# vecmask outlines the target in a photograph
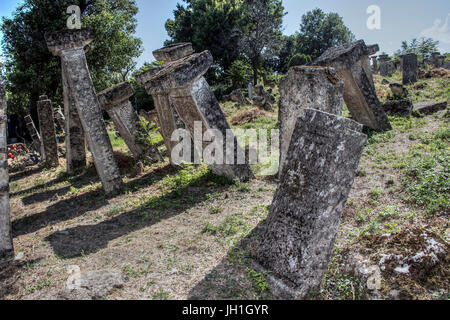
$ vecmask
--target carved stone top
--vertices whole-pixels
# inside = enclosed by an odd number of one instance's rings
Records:
[[[135,77],[138,82],[146,87],[147,92],[150,94],[155,94],[163,92],[167,92],[172,89],[186,87],[190,83],[204,75],[212,64],[213,62],[213,57],[209,51],[203,51],[205,52],[190,55],[190,56],[180,59],[162,68],[155,68],[146,71]]]
[[[369,53],[370,57],[371,56],[378,52],[380,49],[378,44],[373,44],[375,45],[369,45],[367,46]]]
[[[152,52],[154,56],[157,61],[163,61],[169,63],[186,57],[194,53],[194,51],[191,43],[177,43]]]
[[[355,42],[336,47],[330,48],[323,53],[320,57],[311,63],[311,65],[320,66],[332,66],[341,69],[350,69],[353,65],[364,57],[373,54],[376,47],[374,46],[367,47],[363,39]]]
[[[387,54],[383,55],[380,55],[379,58],[380,61],[386,61],[390,59],[389,56],[390,55],[385,55]]]
[[[47,96],[45,95],[43,95],[39,97],[39,100],[42,101],[49,100]]]
[[[83,48],[93,41],[93,31],[90,29],[70,30],[68,29],[62,31],[54,32],[45,34],[45,38],[49,49],[54,55],[60,55],[61,51],[70,49],[79,48]]]
[[[100,105],[105,109],[108,109],[130,98],[135,92],[135,91],[129,82],[123,82],[107,89],[101,92],[97,95],[99,100]]]

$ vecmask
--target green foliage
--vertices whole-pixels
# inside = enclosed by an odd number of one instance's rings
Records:
[[[312,61],[311,57],[307,55],[299,53],[297,53],[290,59],[289,64],[289,68],[293,66],[300,66],[305,65],[310,62]]]
[[[135,65],[133,59],[139,56],[141,52],[141,40],[133,36],[136,28],[136,21],[135,16],[138,11],[135,1],[131,0],[98,0],[94,1],[82,0],[75,1],[63,0],[58,1],[44,0],[26,0],[16,9],[11,18],[3,18],[1,25],[3,36],[2,45],[5,58],[6,86],[10,94],[8,104],[11,113],[27,114],[33,108],[40,95],[45,94],[51,98],[55,105],[62,105],[62,95],[61,72],[59,59],[51,54],[48,49],[44,37],[45,32],[59,31],[67,28],[66,23],[68,16],[65,12],[69,5],[79,5],[81,10],[83,27],[89,27],[94,31],[95,39],[91,44],[87,57],[89,67],[96,90],[100,91],[111,85],[125,80]]]
[[[410,44],[406,41],[402,41],[401,49],[396,52],[395,55],[396,56],[412,53],[414,53],[420,57],[418,58],[429,58],[433,52],[438,51],[439,41],[435,41],[431,38],[423,38],[423,37],[419,39],[415,38],[410,41]]]
[[[400,167],[404,167],[405,177],[403,181],[404,190],[408,195],[408,199],[420,206],[425,208],[427,214],[432,214],[449,208],[450,180],[450,150],[449,145],[450,129],[446,128],[441,130],[430,137],[422,138],[422,143],[414,147],[406,158],[402,160],[402,163]]]
[[[244,60],[235,60],[227,71],[226,73],[227,77],[231,82],[233,89],[243,88],[248,83],[252,76],[252,69],[250,64]]]
[[[253,286],[259,293],[263,293],[269,289],[269,285],[266,280],[265,275],[262,274],[250,268],[246,268],[247,277],[252,281],[253,285]]]
[[[154,102],[152,96],[148,94],[144,87],[145,86],[138,85],[136,80],[136,76],[141,73],[150,69],[161,66],[164,64],[156,61],[151,63],[145,63],[140,69],[133,73],[133,75],[129,80],[133,87],[135,91],[134,95],[130,99],[131,102],[135,110],[139,111],[141,110],[150,111],[154,109]]]
[[[240,30],[239,48],[243,54],[251,60],[253,71],[253,79],[255,86],[258,82],[258,75],[262,62],[266,59],[275,55],[281,45],[282,37],[282,28],[283,18],[285,14],[283,5],[281,0],[245,0],[243,5],[244,21],[244,25]]]
[[[170,38],[169,43],[182,42],[191,42],[196,51],[210,50],[217,63],[221,65],[223,70],[227,70],[231,65],[233,61],[239,57],[238,42],[238,38],[235,29],[240,28],[242,21],[242,7],[240,1],[230,0],[214,1],[216,0],[183,0],[184,5],[179,3],[174,11],[174,19],[167,20],[165,27]]]
[[[300,27],[300,32],[297,37],[297,52],[308,55],[313,59],[315,59],[321,55],[326,49],[354,41],[355,38],[351,31],[345,25],[342,18],[336,13],[326,13],[317,8],[303,15]]]

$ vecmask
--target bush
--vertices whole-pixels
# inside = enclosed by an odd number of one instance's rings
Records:
[[[301,54],[295,54],[291,59],[289,63],[289,68],[293,66],[298,66],[305,65],[312,61],[311,57],[309,55]]]
[[[252,79],[253,72],[251,67],[249,63],[243,60],[235,60],[232,64],[228,71],[226,72],[226,76],[229,81],[231,81],[232,88],[235,89],[246,87],[247,83]]]

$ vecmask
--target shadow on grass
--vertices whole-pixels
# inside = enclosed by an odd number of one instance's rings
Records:
[[[215,192],[224,191],[229,188],[230,184],[224,185],[219,182],[213,187],[207,187],[208,182],[215,179],[211,173],[194,179],[187,185],[177,188],[171,192],[158,196],[151,197],[143,203],[137,209],[123,213],[121,215],[95,225],[80,226],[66,230],[69,235],[63,235],[59,233],[55,233],[44,239],[49,242],[55,253],[64,258],[70,258],[94,253],[107,247],[109,242],[125,235],[150,226],[156,224],[161,221],[177,215],[206,200],[208,194]]]
[[[94,211],[108,204],[103,191],[101,187],[93,191],[80,195],[75,195],[71,198],[62,200],[51,205],[44,211],[12,221],[13,236],[15,237],[31,233],[47,226],[78,217],[89,211]],[[135,191],[145,187],[149,186],[162,179],[167,175],[176,173],[180,168],[173,168],[169,165],[164,167],[159,168],[140,178],[125,184],[124,191],[131,189]],[[43,193],[32,195],[23,199],[24,204],[28,204],[47,200],[58,195],[64,195],[70,191],[70,186],[68,186],[57,190],[47,191]],[[77,178],[79,188],[80,187],[89,183],[97,180],[97,178],[87,179],[87,181],[81,180]]]
[[[190,290],[187,300],[272,300],[276,299],[264,285],[262,275],[256,274],[252,267],[252,263],[257,251],[258,245],[258,241],[263,231],[265,220],[258,225],[252,231],[229,250],[226,257],[199,282]]]
[[[43,259],[36,259],[38,260],[19,262],[15,261],[11,263],[11,264],[0,269],[0,299],[4,300],[6,296],[11,295],[11,296],[15,295],[19,292],[20,288],[17,283],[21,276],[22,271],[27,268],[39,263]]]

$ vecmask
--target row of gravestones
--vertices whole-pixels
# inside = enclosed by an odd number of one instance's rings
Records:
[[[375,91],[369,57],[378,51],[378,46],[367,46],[361,41],[330,49],[309,66],[291,68],[280,84],[279,118],[281,129],[281,156],[278,186],[263,233],[255,262],[255,269],[268,272],[268,279],[274,292],[284,298],[302,298],[319,286],[330,260],[339,225],[367,138],[362,132],[363,125],[376,130],[389,130],[391,126]],[[100,104],[105,106],[126,141],[128,133],[132,137],[136,119],[132,118],[128,98],[133,92],[127,84],[121,84],[96,95],[86,63],[84,48],[93,38],[87,29],[48,34],[46,38],[50,50],[61,57],[66,105],[66,129],[68,153],[79,148],[74,142],[84,143],[83,132],[85,134],[106,193],[111,194],[118,192],[122,182],[102,116]],[[179,128],[185,128],[193,138],[196,120],[202,122],[204,130],[215,129],[225,133],[229,126],[223,113],[207,82],[203,76],[213,62],[210,52],[194,53],[191,44],[183,43],[170,46],[154,52],[155,59],[165,62],[164,66],[145,71],[136,78],[153,97],[164,141],[170,155],[173,148],[172,133]],[[0,217],[0,261],[12,260],[13,254],[9,217],[7,166],[4,145],[0,144],[1,151],[0,184],[2,213]],[[249,164],[235,165],[224,164],[211,166],[212,172],[243,180],[251,178],[252,174]],[[344,100],[356,121],[341,117]],[[69,160],[84,162],[81,156],[74,151]],[[234,136],[234,158],[241,151]],[[41,108],[48,107],[49,101],[43,97],[40,102]],[[1,111],[7,108],[3,90]],[[130,148],[136,156],[143,150]]]

